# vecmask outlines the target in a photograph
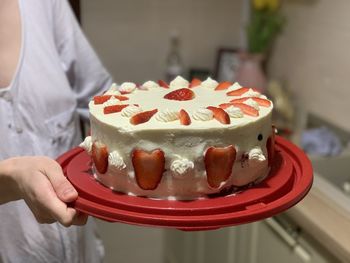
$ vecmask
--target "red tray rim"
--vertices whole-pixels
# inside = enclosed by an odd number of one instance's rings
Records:
[[[256,206],[243,211],[227,211],[223,212],[218,210],[213,214],[193,214],[191,210],[187,210],[190,215],[177,215],[146,211],[138,211],[137,207],[134,211],[107,207],[97,203],[90,202],[89,200],[79,197],[74,204],[75,209],[82,211],[106,221],[119,222],[138,225],[165,227],[174,227],[185,230],[190,230],[218,228],[225,226],[247,223],[263,219],[272,216],[289,208],[299,202],[308,192],[312,186],[313,174],[311,163],[305,153],[295,145],[280,136],[276,136],[276,143],[281,150],[290,157],[290,161],[296,174],[298,174],[297,186],[292,188],[292,190],[283,196],[276,199],[266,205]],[[70,151],[58,158],[58,161],[62,166],[65,169],[74,156],[80,153],[82,149],[78,147]],[[201,200],[195,200],[199,205]],[[144,198],[142,197],[133,197],[131,198]]]

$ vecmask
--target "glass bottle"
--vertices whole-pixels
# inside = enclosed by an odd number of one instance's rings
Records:
[[[183,70],[182,61],[180,53],[180,41],[178,33],[175,32],[171,34],[170,41],[170,47],[169,52],[166,59],[166,80],[168,83],[174,79],[176,77],[182,74]]]

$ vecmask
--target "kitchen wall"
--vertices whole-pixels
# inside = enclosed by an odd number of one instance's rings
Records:
[[[130,81],[141,82],[145,80],[163,78],[166,56],[169,49],[169,38],[172,31],[178,31],[181,39],[181,53],[185,67],[196,67],[213,69],[216,62],[216,52],[219,46],[236,47],[239,43],[242,5],[243,1],[239,0],[130,0],[102,0],[98,1],[88,0],[82,0],[82,16],[83,28],[105,64],[112,74],[117,82]]]
[[[350,18],[349,14],[350,6],[350,1],[346,0],[329,1],[327,0],[290,0],[284,2],[284,11],[287,17],[287,24],[283,34],[279,39],[275,47],[273,57],[270,64],[269,71],[271,75],[286,82],[289,88],[301,98],[306,108],[319,115],[350,131],[350,53],[349,49],[350,43]]]

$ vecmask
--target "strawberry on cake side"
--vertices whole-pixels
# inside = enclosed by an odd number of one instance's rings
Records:
[[[220,83],[210,78],[204,81],[194,79],[190,82],[179,76],[169,83],[148,81],[140,86],[127,81],[119,86],[115,84],[104,94],[96,97],[89,104],[90,111],[91,133],[81,145],[91,155],[94,165],[95,178],[104,185],[116,191],[131,195],[162,199],[190,200],[221,192],[236,186],[241,186],[260,182],[269,173],[274,153],[274,132],[271,122],[273,103],[263,95],[253,89],[241,86],[237,83],[224,82]]]

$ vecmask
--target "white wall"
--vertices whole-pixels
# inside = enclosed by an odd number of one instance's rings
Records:
[[[118,0],[82,0],[82,18],[83,28],[105,64],[115,78],[116,82],[131,81],[140,82],[151,79],[156,80],[163,77],[165,59],[168,51],[170,34],[174,29],[179,32],[182,43],[182,56],[186,68],[195,67],[214,69],[216,61],[216,52],[219,46],[235,47],[239,43],[242,1],[240,0]]]
[[[350,1],[346,0],[338,0],[334,1],[322,0],[290,0],[284,2],[284,11],[287,16],[287,25],[283,35],[278,39],[273,58],[270,65],[270,72],[272,76],[282,80],[286,80],[290,89],[300,96],[308,109],[321,116],[350,131],[350,48]]]

